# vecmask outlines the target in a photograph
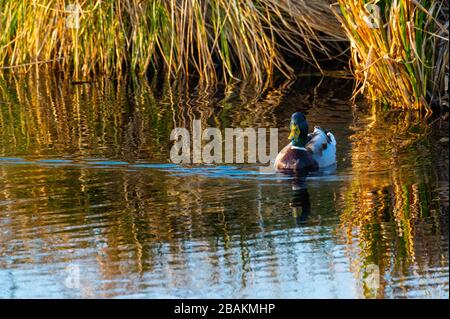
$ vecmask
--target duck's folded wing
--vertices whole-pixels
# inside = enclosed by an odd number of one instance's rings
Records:
[[[315,127],[313,133],[310,133],[311,137],[309,141],[306,145],[306,148],[310,150],[313,154],[317,156],[321,156],[322,152],[327,148],[328,140],[327,142],[327,137],[325,133],[321,128]]]

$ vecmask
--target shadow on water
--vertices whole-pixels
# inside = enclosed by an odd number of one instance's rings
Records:
[[[104,81],[71,86],[53,76],[0,78],[0,284],[0,297],[285,297],[289,298],[338,297],[362,298],[423,297],[448,298],[448,143],[432,139],[429,127],[413,114],[369,109],[348,103],[353,83],[340,79],[300,78],[296,83],[282,83],[260,95],[252,91],[252,85],[240,83],[223,91],[198,91],[137,81],[126,84]],[[194,119],[201,119],[203,127],[278,127],[280,148],[287,142],[290,113],[301,110],[306,114],[309,122],[332,130],[338,142],[337,165],[329,169],[296,177],[272,173],[260,174],[258,165],[176,165],[169,162],[169,132],[176,126],[189,126]]]

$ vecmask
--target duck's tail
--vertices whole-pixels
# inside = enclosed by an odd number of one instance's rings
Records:
[[[328,141],[331,145],[336,146],[336,140],[333,134],[329,131],[327,132],[326,133],[326,134]]]

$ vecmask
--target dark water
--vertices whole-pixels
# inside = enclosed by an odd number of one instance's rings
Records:
[[[448,197],[448,141],[440,140],[416,115],[378,110],[375,116],[370,108],[349,102],[353,83],[340,79],[301,78],[295,83],[283,83],[259,96],[253,93],[251,84],[239,84],[224,91],[186,90],[183,82],[172,87],[129,80],[127,85],[110,82],[71,85],[48,76],[21,76],[0,78],[0,298],[50,297],[227,298],[247,297],[256,298],[449,298]],[[189,126],[193,119],[201,119],[204,127],[280,127],[279,146],[285,145],[290,114],[298,109],[306,113],[309,123],[332,129],[338,142],[337,166],[300,179],[272,173],[260,174],[258,164],[199,165],[181,166],[169,163],[170,133],[174,126]]]

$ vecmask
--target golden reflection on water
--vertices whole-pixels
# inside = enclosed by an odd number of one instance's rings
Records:
[[[164,153],[166,159],[168,146],[165,140],[173,127],[191,127],[193,119],[201,119],[203,127],[216,125],[222,128],[237,126],[249,127],[257,125],[268,127],[274,124],[276,120],[272,111],[279,105],[290,82],[281,83],[278,87],[266,91],[262,100],[255,88],[245,83],[238,83],[227,88],[222,96],[212,89],[190,92],[180,83],[165,84],[153,83],[131,79],[128,86],[110,81],[99,81],[78,85],[71,85],[65,80],[46,74],[31,74],[27,76],[13,75],[6,80],[0,78],[1,109],[0,120],[2,127],[0,146],[0,153],[5,154],[10,153],[32,155],[50,155],[68,151],[72,155],[81,157],[93,154],[106,157],[117,156],[136,158],[154,158],[156,154]]]
[[[355,285],[356,297],[377,298],[421,294],[435,288],[432,297],[448,295],[448,245],[448,186],[442,182],[448,174],[448,153],[435,151],[444,148],[431,140],[429,127],[413,115],[379,110],[364,111],[350,105],[338,93],[346,90],[340,81],[324,83],[303,79],[301,86],[285,82],[261,95],[252,91],[251,85],[238,83],[221,93],[214,91],[187,92],[182,86],[132,81],[126,86],[106,80],[74,86],[51,76],[41,75],[37,77],[16,75],[7,80],[0,78],[0,158],[20,157],[29,164],[12,159],[0,163],[0,280],[4,269],[24,268],[28,265],[62,265],[85,262],[98,271],[80,293],[85,297],[108,297],[149,290],[166,292],[210,287],[212,294],[223,288],[225,296],[253,296],[260,291],[273,291],[280,296],[314,296],[318,280],[332,290],[321,292],[326,296],[346,296],[347,285]],[[311,124],[332,129],[339,141],[337,171],[330,173],[330,180],[267,181],[231,175],[242,171],[220,167],[214,176],[209,171],[189,172],[139,168],[132,163],[167,163],[170,146],[167,139],[174,126],[190,126],[194,118],[201,118],[203,126],[234,127],[280,127],[280,145],[285,143],[290,113],[299,109],[305,111]],[[374,290],[366,285],[370,264],[379,267],[381,276],[380,287]],[[98,163],[103,159],[122,162],[117,165]],[[36,162],[42,159],[56,162]]]
[[[353,270],[360,276],[367,276],[363,271],[370,264],[379,266],[381,277],[380,288],[372,290],[364,284],[365,297],[384,297],[386,281],[382,279],[386,272],[399,269],[405,270],[414,265],[421,269],[426,269],[432,266],[448,267],[448,254],[447,247],[439,247],[443,243],[442,236],[448,238],[448,200],[438,201],[439,193],[448,194],[448,184],[445,188],[440,187],[447,171],[448,178],[448,154],[436,159],[436,148],[449,147],[444,145],[433,145],[430,137],[430,127],[424,123],[424,119],[417,117],[411,113],[407,114],[373,108],[368,114],[361,113],[355,114],[353,126],[356,133],[350,137],[352,142],[351,163],[353,178],[344,188],[341,197],[344,209],[341,215],[341,226],[349,247],[356,241],[359,247],[358,258],[362,263],[357,263]],[[387,258],[395,251],[396,259]],[[444,169],[439,177],[439,167]],[[356,252],[349,250],[349,257]],[[441,222],[446,219],[444,225],[442,230]]]

